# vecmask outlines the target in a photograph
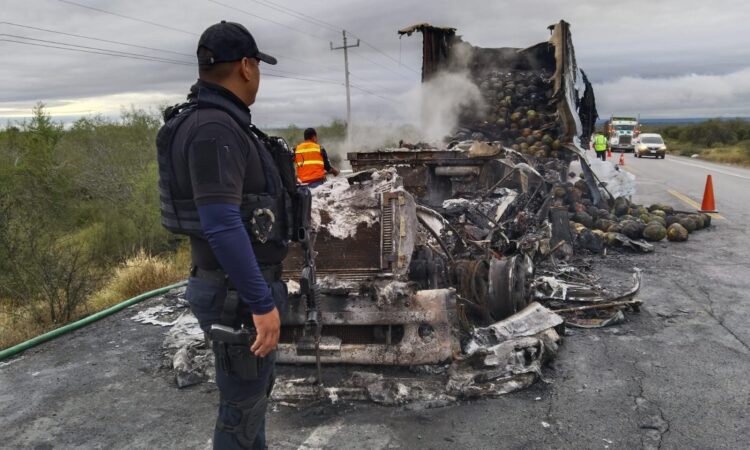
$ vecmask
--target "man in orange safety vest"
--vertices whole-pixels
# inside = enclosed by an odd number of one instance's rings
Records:
[[[319,145],[316,130],[312,128],[307,128],[304,132],[304,137],[305,141],[299,144],[295,149],[295,161],[297,168],[297,175],[301,182],[307,184],[311,187],[316,187],[325,182],[327,173],[332,173],[335,177],[340,173],[338,169],[332,166],[329,161],[327,154],[324,148]]]

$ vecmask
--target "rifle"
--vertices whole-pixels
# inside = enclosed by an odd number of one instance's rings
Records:
[[[322,381],[321,356],[340,356],[341,339],[331,336],[321,336],[322,325],[319,319],[319,308],[317,296],[317,285],[315,265],[315,252],[313,248],[312,227],[311,221],[312,195],[307,185],[298,185],[294,161],[294,153],[283,138],[267,135],[255,127],[251,125],[251,132],[267,145],[272,154],[280,176],[282,185],[292,200],[292,205],[287,205],[288,231],[292,240],[299,243],[304,253],[304,262],[300,279],[300,295],[305,298],[306,316],[303,335],[296,343],[297,356],[306,356],[315,355],[316,360],[318,385],[322,387]]]
[[[303,335],[296,343],[296,351],[298,356],[316,356],[317,379],[318,386],[322,387],[322,379],[321,356],[339,356],[341,346],[341,339],[333,336],[321,336],[322,330],[322,325],[320,321],[319,306],[317,296],[317,287],[315,257],[313,245],[311,218],[312,194],[307,186],[299,186],[295,197],[296,205],[295,224],[296,234],[295,238],[302,248],[304,255],[304,261],[300,279],[300,295],[305,299],[306,313]]]

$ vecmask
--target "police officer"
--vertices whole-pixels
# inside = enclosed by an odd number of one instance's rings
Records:
[[[281,280],[281,263],[287,251],[284,201],[289,201],[282,184],[279,166],[262,134],[252,126],[249,108],[255,101],[260,79],[260,63],[276,64],[276,59],[260,51],[251,33],[241,24],[222,21],[205,30],[198,43],[199,80],[191,87],[187,103],[166,109],[165,122],[157,137],[159,163],[162,224],[170,231],[190,236],[193,266],[186,291],[187,300],[202,329],[210,335],[216,360],[216,382],[221,396],[213,443],[215,449],[265,448],[265,415],[267,399],[272,386],[275,351],[280,335],[280,312],[286,304],[286,286]]]
[[[599,158],[603,161],[606,161],[607,139],[604,135],[600,133],[596,133],[593,139],[593,146],[597,156]]]
[[[326,173],[330,173],[337,177],[340,174],[339,170],[331,165],[326,151],[318,142],[317,131],[313,128],[307,128],[304,132],[304,142],[300,143],[295,149],[295,163],[297,167],[297,174],[301,182],[307,184],[311,187],[316,187],[325,182],[326,178]]]

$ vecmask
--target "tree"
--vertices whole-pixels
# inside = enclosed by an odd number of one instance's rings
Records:
[[[6,194],[0,197],[0,255],[2,259],[0,279],[0,297],[12,298],[12,308],[17,313],[30,313],[37,322],[57,324],[69,322],[97,284],[92,268],[91,261],[80,246],[65,239],[61,235],[50,228],[40,224],[38,211],[20,209]]]

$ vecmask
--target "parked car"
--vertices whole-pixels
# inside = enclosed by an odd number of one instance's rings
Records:
[[[641,158],[644,156],[651,156],[664,159],[667,149],[666,145],[661,135],[654,133],[643,133],[638,136],[634,148],[634,156]]]

